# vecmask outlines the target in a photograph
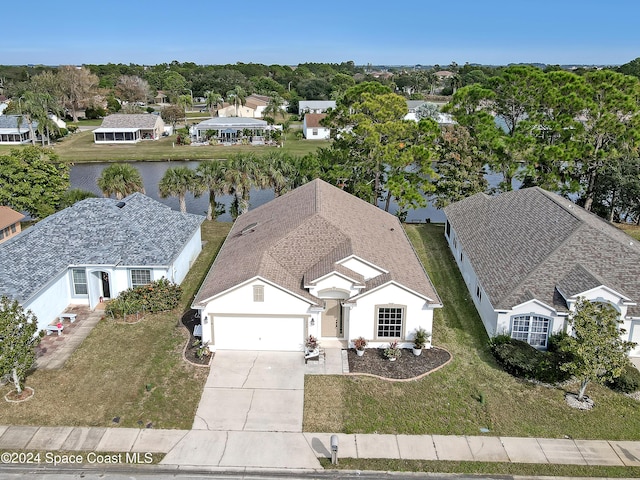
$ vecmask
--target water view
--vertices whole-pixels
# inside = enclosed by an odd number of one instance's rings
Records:
[[[143,179],[146,195],[159,201],[175,210],[180,210],[177,197],[160,198],[158,185],[166,170],[171,167],[186,166],[194,170],[199,165],[200,161],[169,161],[167,162],[130,162],[134,167],[138,169]],[[110,163],[88,163],[71,166],[70,177],[71,188],[77,188],[90,191],[102,197],[102,193],[96,182],[102,171]],[[445,218],[444,213],[430,205],[424,208],[408,211],[407,222],[424,222],[428,219],[434,222],[444,222]],[[190,193],[186,196],[187,212],[202,215],[206,214],[209,199],[207,193],[197,198]],[[272,189],[252,189],[250,197],[250,208],[255,208],[273,199],[274,194]],[[231,217],[228,211],[232,199],[231,195],[219,196],[216,200],[226,206],[226,213],[218,217],[220,221],[231,221]],[[396,213],[397,204],[391,202],[390,213]],[[384,206],[383,201],[379,205]]]

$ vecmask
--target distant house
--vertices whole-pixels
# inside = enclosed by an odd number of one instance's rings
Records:
[[[447,219],[445,235],[475,305],[489,335],[507,334],[541,349],[546,348],[549,335],[567,330],[567,319],[580,297],[613,305],[619,313],[625,330],[624,338],[639,344],[629,354],[640,357],[640,243],[617,228],[566,199],[537,187],[504,193],[494,197],[477,194],[448,206],[444,209]]]
[[[5,241],[21,232],[21,221],[25,216],[18,212],[6,206],[0,206],[0,243]]]
[[[159,115],[149,114],[113,114],[104,118],[100,127],[93,131],[95,143],[136,143],[142,140],[156,140],[161,138],[165,127],[164,122]]]
[[[153,100],[155,104],[160,104],[160,105],[169,103],[169,98],[167,94],[159,89],[156,95]]]
[[[0,115],[0,144],[22,144],[32,142],[31,130],[35,133],[38,126],[38,122],[34,120],[31,124],[31,129],[26,119],[19,115]]]
[[[202,339],[213,350],[264,350],[303,351],[305,338],[312,334],[322,340],[339,342],[346,346],[353,339],[363,335],[373,348],[382,347],[397,339],[403,347],[410,347],[417,327],[432,333],[434,309],[442,307],[440,299],[406,235],[398,218],[340,189],[320,180],[314,180],[238,217],[192,304],[202,315]]]
[[[409,120],[418,121],[417,111],[420,106],[430,103],[423,100],[407,100],[408,113],[404,117],[405,120]],[[439,125],[450,125],[456,123],[451,114],[446,113],[438,112],[436,120]]]
[[[336,102],[334,101],[305,100],[300,100],[299,103],[299,114],[303,115],[307,113],[326,113],[330,109],[336,109]]]
[[[306,139],[318,139],[325,140],[330,138],[330,128],[324,126],[320,124],[320,121],[328,115],[325,114],[309,113],[304,116],[303,125],[303,134]]]
[[[205,120],[190,128],[190,134],[193,140],[197,142],[209,141],[214,143],[235,144],[244,142],[252,144],[264,144],[267,139],[268,132],[272,130],[281,130],[283,126],[277,125],[269,125],[266,121],[259,119],[240,117],[215,117]]]
[[[247,97],[245,101],[245,106],[253,110],[253,118],[262,118],[265,109],[269,103],[271,99],[271,97],[263,95],[253,94]]]
[[[135,193],[120,201],[108,198],[92,198],[81,201],[44,219],[0,245],[0,294],[16,300],[25,308],[31,309],[38,318],[39,328],[44,328],[71,304],[84,304],[93,309],[103,299],[114,298],[125,289],[146,284],[163,277],[180,284],[201,250],[200,226],[205,217],[178,212],[140,193]]]

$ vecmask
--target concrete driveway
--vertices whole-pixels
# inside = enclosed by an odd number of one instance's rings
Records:
[[[209,375],[196,414],[192,429],[197,430],[272,432],[302,432],[304,392],[304,360],[301,352],[220,351],[215,354]]]

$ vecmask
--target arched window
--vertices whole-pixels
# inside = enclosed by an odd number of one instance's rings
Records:
[[[511,337],[526,342],[535,347],[540,348],[546,348],[551,323],[550,318],[533,314],[512,316]]]

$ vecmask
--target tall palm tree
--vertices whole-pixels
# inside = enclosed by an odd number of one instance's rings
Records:
[[[247,94],[243,88],[239,86],[237,86],[227,93],[227,101],[234,104],[236,111],[236,116],[238,116],[238,106],[245,106]]]
[[[263,112],[263,116],[268,116],[272,118],[274,124],[278,116],[282,113],[281,107],[283,100],[276,92],[272,92],[271,96],[268,103]]]
[[[212,118],[214,115],[214,111],[218,106],[222,106],[224,100],[220,94],[216,92],[210,91],[205,92],[206,102],[206,106]]]
[[[180,210],[182,213],[186,213],[186,193],[190,191],[197,196],[203,190],[194,170],[184,167],[175,167],[167,169],[163,177],[159,183],[159,192],[161,197],[164,198],[171,196],[177,196],[179,200]]]
[[[109,197],[113,194],[119,200],[135,192],[145,193],[143,181],[141,176],[138,170],[130,164],[120,163],[116,163],[105,168],[97,180],[97,184],[103,193],[105,197]]]
[[[250,195],[250,189],[259,183],[258,164],[252,154],[238,154],[225,161],[223,191],[226,194],[234,195],[234,199],[231,207],[231,214],[234,218],[248,211]]]
[[[225,163],[217,160],[205,160],[200,163],[196,169],[196,173],[200,178],[203,187],[209,190],[209,203],[207,213],[207,220],[215,220],[217,215],[216,210],[216,195],[224,194],[225,177],[224,179],[225,167]]]
[[[276,197],[281,195],[292,189],[293,179],[295,175],[295,171],[293,165],[293,159],[289,154],[279,151],[273,151],[260,158],[258,164],[260,175],[257,186],[264,188],[270,187],[274,189],[274,193]]]

